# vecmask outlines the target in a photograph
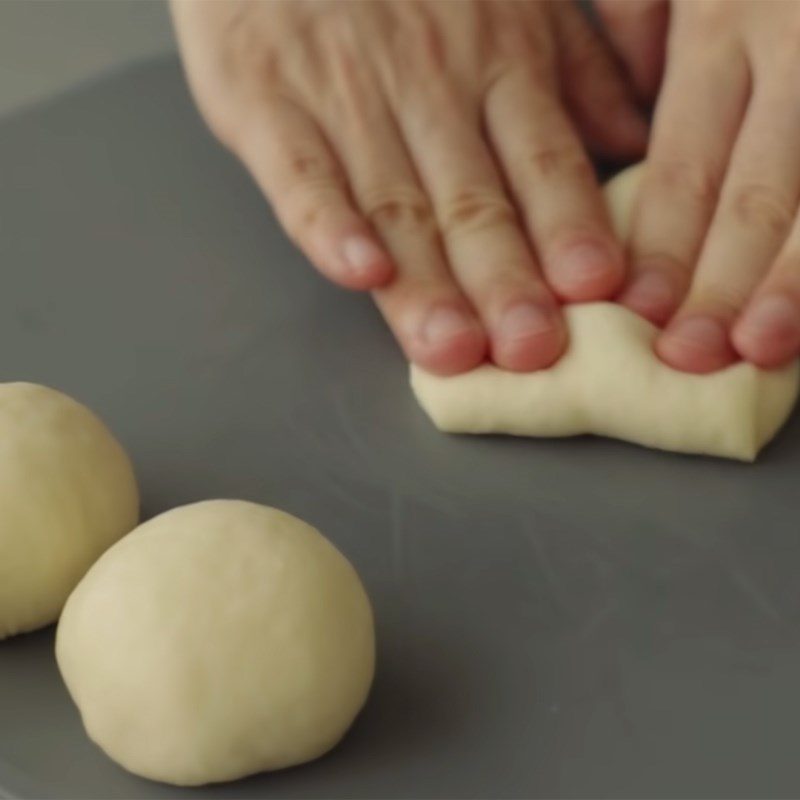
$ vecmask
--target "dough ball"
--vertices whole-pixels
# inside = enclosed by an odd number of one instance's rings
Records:
[[[137,525],[139,502],[136,480],[128,456],[103,423],[83,405],[52,389],[27,383],[0,383],[0,639],[54,623],[71,591],[102,552]]]
[[[145,523],[102,556],[67,601],[57,632],[56,655],[65,682],[82,715],[88,735],[113,759],[135,774],[173,784],[196,785],[235,779],[252,773],[292,766],[321,756],[340,740],[365,702],[374,673],[374,628],[370,604],[357,574],[341,553],[314,528],[285,512],[243,501],[211,500],[172,510]]]

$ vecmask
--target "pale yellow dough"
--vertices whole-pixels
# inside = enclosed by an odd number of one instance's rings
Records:
[[[105,425],[86,407],[50,388],[27,383],[0,383],[0,639],[55,622],[70,592],[101,553],[137,525],[139,506],[138,488],[129,458]]]
[[[69,598],[57,628],[56,655],[63,678],[80,711],[88,734],[109,756],[134,773],[171,784],[194,785],[235,779],[255,772],[292,766],[322,755],[340,740],[365,702],[373,678],[375,651],[372,609],[357,574],[345,557],[313,527],[284,512],[244,501],[220,500],[198,503],[169,511],[140,526],[101,557]]]
[[[768,372],[743,362],[709,375],[692,375],[670,369],[653,354],[656,327],[615,303],[569,305],[565,310],[570,336],[569,350],[552,368],[534,373],[513,373],[488,365],[455,377],[438,377],[411,366],[411,384],[419,402],[441,431],[468,433],[499,433],[546,437],[597,434],[665,450],[713,455],[749,461],[771,440],[790,414],[798,392],[798,363]],[[636,167],[615,179],[607,186],[607,197],[616,227],[624,234],[638,180]]]

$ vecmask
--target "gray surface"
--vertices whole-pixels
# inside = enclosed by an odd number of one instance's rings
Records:
[[[201,498],[232,495],[278,505],[321,527],[356,564],[375,603],[380,647],[377,684],[361,720],[340,748],[316,764],[211,790],[184,792],[138,780],[111,764],[87,741],[53,666],[50,631],[0,644],[0,786],[10,796],[31,797],[688,797],[799,796],[800,594],[798,587],[800,426],[796,420],[756,466],[668,455],[590,438],[551,442],[446,437],[435,433],[408,393],[405,365],[367,299],[334,289],[317,277],[286,241],[244,173],[209,139],[192,110],[174,62],[158,62],[107,81],[0,125],[0,361],[4,378],[38,380],[66,390],[101,412],[129,447],[137,464],[148,514]]]
[[[146,56],[173,51],[175,47],[166,4],[163,0],[34,0],[0,0],[0,115],[51,96],[64,89],[107,70]]]

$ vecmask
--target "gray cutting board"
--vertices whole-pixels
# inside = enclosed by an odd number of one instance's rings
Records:
[[[375,603],[379,639],[379,669],[373,695],[357,726],[335,752],[312,765],[208,790],[182,791],[139,780],[116,767],[88,742],[53,665],[51,630],[0,644],[0,795],[31,798],[452,797],[786,797],[800,794],[800,425],[797,418],[755,466],[657,453],[598,439],[547,441],[447,437],[435,432],[407,390],[406,366],[367,298],[337,290],[318,278],[285,238],[243,171],[208,137],[191,105],[175,62],[159,61],[116,75],[0,124],[0,368],[3,379],[28,379],[59,387],[100,411],[131,451],[142,483],[146,514],[207,497],[240,497],[277,505],[318,525],[355,562]]]

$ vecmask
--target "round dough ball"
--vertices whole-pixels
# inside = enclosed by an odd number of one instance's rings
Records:
[[[104,424],[84,406],[51,388],[25,383],[0,383],[0,639],[54,623],[71,591],[102,552],[137,525],[139,505],[138,488],[129,458]]]
[[[235,779],[253,773],[296,765],[322,755],[340,740],[365,702],[374,675],[374,628],[370,602],[354,569],[341,553],[314,528],[285,512],[245,501],[213,500],[174,509],[148,521],[103,555],[69,598],[57,629],[56,656],[65,682],[82,715],[88,735],[115,761],[140,776],[178,785],[196,785]]]

